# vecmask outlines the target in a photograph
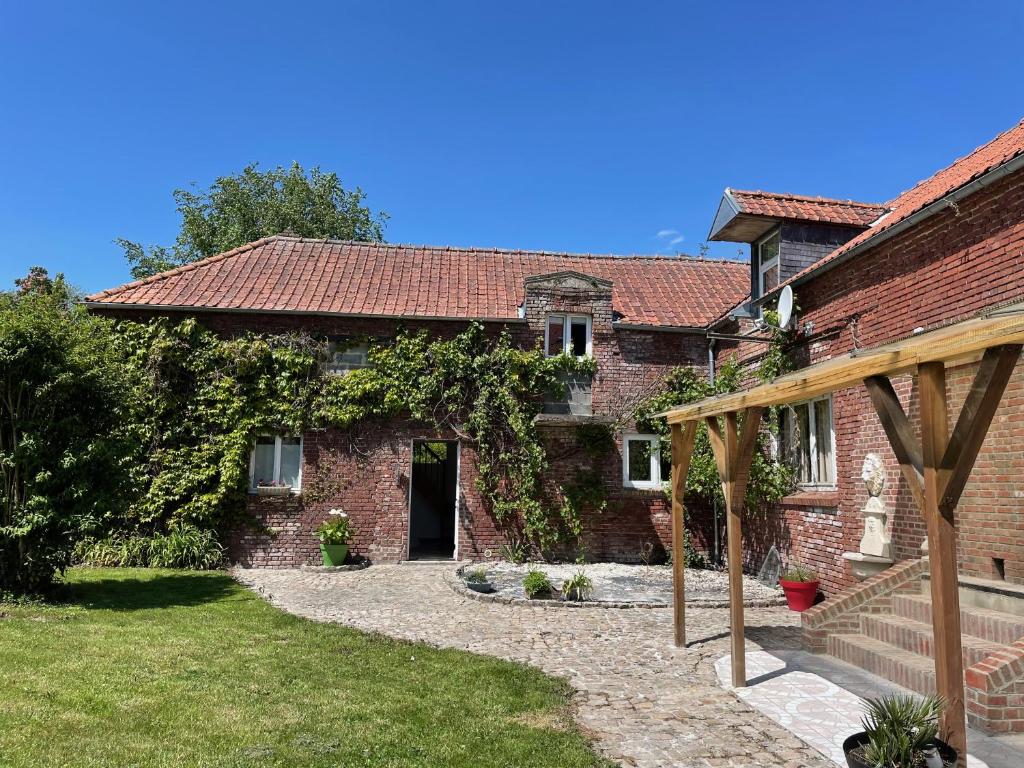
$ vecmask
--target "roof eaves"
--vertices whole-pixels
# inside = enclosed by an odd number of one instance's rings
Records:
[[[129,290],[156,283],[177,275],[190,272],[203,267],[249,251],[283,238],[279,234],[254,241],[224,252],[220,253],[192,262],[137,280],[87,296],[85,300],[87,305],[91,302],[102,303],[96,301],[102,297],[110,297]]]
[[[1024,152],[1020,152],[1004,162],[973,178],[939,198],[916,210],[889,226],[884,226],[860,242],[833,258],[826,257],[803,272],[782,283],[774,290],[752,301],[753,305],[758,306],[776,297],[784,287],[801,285],[823,273],[846,262],[853,257],[890,239],[947,208],[949,204],[957,202],[1006,176],[1024,167]]]

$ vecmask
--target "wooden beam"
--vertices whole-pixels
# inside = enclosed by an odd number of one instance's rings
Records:
[[[924,509],[923,472],[923,461],[915,434],[889,379],[882,376],[876,376],[865,379],[864,383],[909,488],[922,514]]]
[[[765,407],[797,402],[858,385],[866,379],[877,376],[891,377],[901,373],[913,373],[921,363],[937,361],[957,362],[968,359],[990,347],[1024,344],[1024,303],[993,311],[989,314],[916,335],[872,349],[858,350],[779,377],[773,381],[742,392],[721,395],[675,408],[663,414],[670,423],[689,421],[732,412],[741,412],[751,407]]]
[[[942,461],[948,449],[948,420],[944,364],[940,362],[928,362],[919,366],[919,385],[921,409],[922,452],[924,475],[924,509],[928,534],[933,627],[937,692],[945,700],[940,724],[941,736],[962,755],[966,755],[966,729],[964,703],[964,684],[955,532],[953,506],[942,504],[944,479]]]
[[[673,605],[674,609],[674,639],[676,647],[683,647],[686,643],[685,618],[685,514],[684,499],[688,472],[696,435],[697,422],[688,422],[683,426],[676,424],[671,426],[672,470],[671,482],[672,496],[671,510],[672,522]]]
[[[986,350],[959,416],[941,463],[944,481],[941,491],[941,504],[952,509],[956,506],[973,469],[977,457],[1003,394],[1021,353],[1022,345],[1006,345]]]
[[[707,419],[712,448],[718,468],[726,504],[728,570],[730,598],[731,670],[733,687],[746,686],[742,562],[742,514],[746,488],[763,410],[755,407],[745,411],[741,433],[738,428],[738,415],[733,412],[724,414],[724,429],[716,416]]]

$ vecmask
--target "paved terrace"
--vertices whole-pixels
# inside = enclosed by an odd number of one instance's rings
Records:
[[[719,685],[714,662],[728,652],[728,610],[691,608],[687,613],[688,649],[673,648],[670,609],[549,608],[473,601],[455,593],[444,580],[452,565],[377,565],[363,571],[330,573],[307,570],[235,570],[237,578],[283,609],[314,620],[334,622],[403,639],[475,652],[526,663],[567,679],[577,692],[577,719],[604,755],[635,768],[698,766],[824,768],[835,764]],[[792,650],[799,646],[798,615],[781,608],[747,608],[747,645],[750,650]]]

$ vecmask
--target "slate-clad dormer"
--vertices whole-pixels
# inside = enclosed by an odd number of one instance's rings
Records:
[[[799,195],[737,190],[726,188],[709,235],[709,240],[745,243],[751,246],[751,305],[756,308],[757,300],[867,229],[887,213],[888,209],[882,205]]]

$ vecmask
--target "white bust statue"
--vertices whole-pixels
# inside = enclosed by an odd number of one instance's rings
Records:
[[[868,453],[863,462],[861,475],[869,494],[869,498],[862,511],[864,522],[864,531],[860,545],[860,552],[871,556],[891,558],[891,538],[887,524],[887,513],[883,502],[880,497],[885,485],[885,470],[881,457],[875,453]]]

